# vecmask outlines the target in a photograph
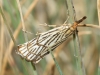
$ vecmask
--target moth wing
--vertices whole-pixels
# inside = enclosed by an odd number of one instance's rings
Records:
[[[31,61],[36,57],[37,53],[37,51],[36,51],[38,47],[38,45],[35,45],[36,41],[36,39],[34,39],[30,41],[23,44],[18,45],[17,54],[18,54],[23,58],[24,58],[29,61]]]
[[[60,42],[61,39],[63,39],[63,35],[65,34],[59,33],[63,30],[66,29],[68,29],[64,27],[64,29],[63,28],[63,26],[59,27],[58,27],[43,33],[38,37],[33,39],[30,41],[20,45],[18,45],[17,55],[18,54],[22,57],[29,61],[33,61],[35,63],[39,62],[43,57],[49,53],[48,48],[49,47],[53,47],[50,49],[52,49],[52,50],[56,48],[56,47],[55,44],[57,43],[55,42]],[[55,46],[54,48],[53,46]]]

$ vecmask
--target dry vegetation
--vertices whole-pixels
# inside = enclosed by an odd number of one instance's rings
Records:
[[[38,32],[44,32],[52,28],[51,27],[41,26],[40,25],[40,24],[44,24],[55,25],[59,26],[62,24],[63,24],[67,17],[66,12],[66,6],[64,0],[21,0],[18,2],[19,0],[0,0],[0,11],[2,8],[3,12],[4,16],[5,16],[6,20],[4,20],[1,13],[0,14],[0,75],[32,75],[38,73],[38,75],[58,75],[59,73],[55,64],[50,55],[47,55],[42,61],[35,65],[36,69],[34,72],[32,65],[28,62],[24,60],[23,60],[15,53],[16,47],[16,45],[20,44],[25,42],[25,39],[31,40],[33,38],[37,36],[35,34]],[[82,60],[85,68],[86,74],[87,75],[100,75],[100,61],[99,57],[100,47],[100,0],[73,0],[74,8],[75,6],[76,15],[77,19],[79,19],[84,16],[87,16],[87,19],[83,22],[84,23],[79,25],[78,30],[80,44],[82,55]],[[75,49],[72,36],[70,36],[66,41],[57,48],[54,51],[54,55],[59,64],[60,67],[64,75],[77,75],[77,68],[75,59],[74,52]],[[34,34],[27,33],[27,37],[24,36],[23,33],[22,29],[26,30],[33,33]],[[16,40],[15,44],[13,43],[11,35],[13,35],[15,42]],[[11,32],[9,35],[9,31],[7,25],[10,27]]]

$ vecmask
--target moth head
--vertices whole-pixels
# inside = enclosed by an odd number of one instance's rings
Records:
[[[19,44],[21,45],[17,45],[17,48],[16,53],[22,56],[21,51],[25,46],[25,44]]]

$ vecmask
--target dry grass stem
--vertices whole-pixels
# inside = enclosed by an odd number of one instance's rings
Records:
[[[100,66],[100,57],[99,59],[99,68]]]
[[[89,27],[93,28],[100,29],[100,27],[98,25],[88,24],[79,24],[78,27]],[[58,27],[56,26],[58,25],[51,25],[43,24],[39,24],[42,26],[54,27]],[[62,24],[65,25],[67,24]],[[69,24],[68,25],[72,25],[70,24]],[[61,26],[61,25],[60,25],[57,26]]]
[[[24,19],[28,19],[27,18],[32,10],[33,10],[39,0],[34,0],[30,6],[29,6],[28,10],[25,15],[24,18]]]
[[[4,75],[5,70],[7,63],[8,57],[11,53],[12,49],[14,45],[12,41],[10,41],[9,48],[5,54],[3,61],[2,72],[2,74],[0,75]],[[29,7],[25,15],[24,16],[24,20],[26,20],[29,15],[34,8],[37,3],[38,0],[34,0],[36,1],[33,1],[31,5]],[[15,29],[14,35],[13,35],[16,40],[21,29],[22,25],[21,24],[23,23],[20,22],[16,30]]]
[[[100,25],[100,0],[97,0],[97,7],[98,15],[99,27]]]
[[[17,0],[17,3],[20,14],[22,25],[23,30],[26,30],[26,27],[25,26],[23,17],[21,8],[19,0]],[[25,41],[27,42],[28,41],[28,37],[27,37],[26,33],[24,33]]]
[[[95,47],[93,43],[90,44],[91,47],[88,47],[85,54],[83,58],[83,62],[84,62],[86,68],[87,68],[89,64],[93,54],[95,49]],[[91,51],[90,52],[90,50],[91,50]],[[86,60],[88,61],[85,61]]]
[[[3,57],[4,51],[3,53],[4,44],[3,46],[4,42],[4,34],[3,36],[4,32],[4,28],[3,23],[4,25],[3,19],[1,13],[0,14],[0,22],[1,26],[0,33],[1,37],[0,38],[0,75],[1,75],[2,71],[2,65]],[[0,6],[2,10],[2,0],[1,1]]]
[[[18,75],[19,74],[19,71],[13,58],[10,54],[8,62],[12,68],[13,70],[16,70],[14,71],[15,75]],[[13,68],[14,68],[14,69]]]
[[[0,75],[1,75],[2,69],[2,63],[4,51],[3,52],[4,44],[4,31],[3,20],[2,16],[0,16],[1,20],[1,31],[0,32],[1,32],[0,36],[1,34],[0,44],[1,42],[0,49]]]
[[[23,30],[26,30],[23,17],[21,8],[19,0],[15,0],[17,1],[18,8],[19,10],[22,23]]]
[[[88,24],[79,24],[78,27],[89,27],[93,28],[100,29],[100,27],[98,25]]]

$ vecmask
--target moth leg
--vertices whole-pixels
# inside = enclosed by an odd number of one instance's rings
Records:
[[[68,17],[63,24],[64,25],[68,25],[69,15]]]
[[[43,26],[54,27],[54,28],[58,26],[56,25],[49,25],[45,23],[44,24],[40,24],[40,26]]]
[[[21,30],[25,33],[34,34],[34,33],[27,31],[23,29]]]

